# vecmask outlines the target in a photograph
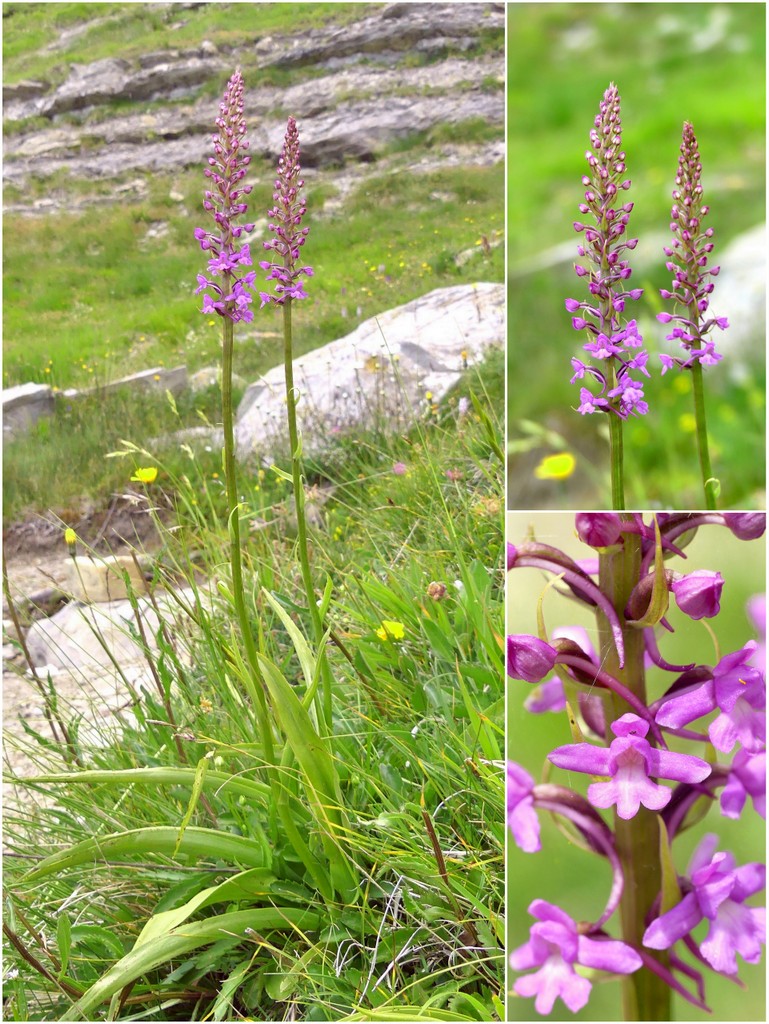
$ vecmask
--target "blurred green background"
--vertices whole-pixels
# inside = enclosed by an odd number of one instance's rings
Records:
[[[563,907],[574,919],[594,920],[604,908],[612,878],[605,861],[571,846],[546,815],[541,813],[543,851],[534,855],[521,852],[512,841],[508,845],[508,886],[507,901],[509,949],[525,943],[532,919],[526,911],[531,900],[539,896]],[[673,558],[665,566],[683,572],[704,568],[721,572],[725,580],[720,614],[709,622],[724,656],[757,635],[745,612],[746,600],[765,589],[765,540],[739,542],[725,527],[702,526],[687,550],[687,559]],[[539,781],[546,754],[557,745],[573,742],[564,713],[550,713],[534,716],[523,709],[523,701],[533,688],[527,683],[508,679],[508,755]],[[706,996],[713,1016],[705,1015],[676,995],[673,1020],[765,1020],[765,964],[747,965],[738,957],[739,976],[747,987],[743,992],[731,981],[706,972]],[[736,822],[722,817],[718,807],[712,807],[702,823],[681,835],[674,843],[675,866],[682,873],[694,848],[706,832],[716,832],[722,839],[719,848],[733,851],[738,863],[765,859],[765,823],[750,806]],[[531,528],[537,540],[560,548],[574,558],[591,558],[595,553],[575,537],[573,513],[507,513],[507,539],[515,544],[525,540]],[[668,618],[676,633],[659,637],[661,652],[666,659],[714,663],[714,646],[704,623],[690,620],[671,602]],[[507,600],[507,632],[536,634],[536,604],[546,582],[544,574],[528,567],[508,573]],[[595,619],[588,609],[559,595],[550,587],[542,605],[549,634],[559,625],[582,625],[596,643]],[[550,1019],[619,1020],[620,984],[595,984],[587,1008],[573,1017],[559,1000]],[[538,1020],[531,1000],[510,998],[510,1020]],[[654,669],[649,674],[649,693],[658,698],[676,676]],[[578,787],[583,794],[590,779],[553,770],[552,781]],[[614,938],[619,936],[615,917],[606,926]],[[704,938],[703,925],[694,934]]]
[[[633,286],[645,288],[644,298],[630,305],[642,329],[654,378],[645,387],[651,412],[625,425],[627,508],[699,508],[703,503],[693,431],[693,406],[688,373],[658,374],[658,351],[679,352],[654,317],[662,307],[657,290],[670,284],[661,247],[669,243],[669,216],[683,120],[692,121],[700,146],[705,199],[712,209],[707,222],[715,229],[715,265],[731,240],[765,220],[765,4],[602,4],[522,3],[508,6],[508,192],[509,276],[508,419],[510,508],[608,508],[608,427],[604,417],[578,415],[579,387],[569,383],[571,357],[580,353],[581,345],[563,300],[588,294],[573,272],[578,238],[571,225],[578,215],[589,135],[605,88],[614,80],[622,97],[623,140],[634,203],[629,234],[641,240],[632,258]],[[705,375],[712,463],[722,483],[721,507],[764,508],[765,368],[762,317],[757,348],[751,361],[729,356]],[[565,450],[575,455],[575,469],[565,480],[537,479],[534,472],[544,456]],[[716,345],[728,348],[728,333],[717,332]],[[718,280],[713,305],[718,309]]]

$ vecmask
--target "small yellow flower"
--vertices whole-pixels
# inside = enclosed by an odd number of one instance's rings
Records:
[[[130,479],[133,482],[138,482],[148,484],[153,483],[157,477],[158,473],[157,467],[148,467],[144,468],[137,468]]]
[[[568,478],[573,473],[576,463],[574,456],[568,452],[545,456],[533,472],[538,479],[545,479],[560,480]]]
[[[378,637],[384,641],[391,639],[399,640],[404,638],[405,633],[405,629],[402,623],[395,621],[383,620],[380,628],[376,632]]]
[[[65,542],[70,548],[75,545],[77,541],[77,536],[74,529],[68,527],[65,530],[64,536]]]
[[[201,711],[205,714],[210,714],[213,710],[213,706],[212,702],[208,699],[204,697],[200,697],[199,702],[199,706]]]

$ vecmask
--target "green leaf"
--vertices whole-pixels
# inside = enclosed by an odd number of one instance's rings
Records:
[[[233,1019],[234,1015],[232,1005],[233,1000],[238,990],[243,983],[253,962],[249,959],[241,962],[232,970],[226,979],[222,982],[213,1008],[212,1017],[213,1021],[223,1021]]]
[[[171,856],[177,845],[178,830],[174,827],[148,827],[109,835],[91,838],[46,858],[23,876],[20,881],[26,883],[92,860],[106,861],[135,854],[158,854]],[[258,867],[264,867],[264,853],[260,845],[245,837],[205,828],[193,827],[186,829],[179,849],[186,859],[208,858],[218,862],[222,860]]]
[[[187,766],[111,770],[91,770],[39,775],[24,780],[31,785],[56,783],[69,784],[91,784],[102,783],[124,787],[132,785],[147,785],[153,787],[164,785],[193,786],[197,770]],[[269,785],[224,772],[208,771],[202,783],[203,791],[214,790],[236,796],[243,796],[260,805],[268,805],[271,793]]]
[[[434,652],[447,661],[453,661],[456,655],[456,649],[449,636],[444,633],[437,624],[427,617],[421,618],[421,625],[429,643]]]
[[[262,587],[262,592],[281,620],[289,635],[300,662],[307,689],[305,695],[309,694],[309,699],[305,698],[303,702],[304,706],[308,707],[313,695],[312,691],[317,687],[316,659],[311,650],[307,641],[302,633],[274,595]]]
[[[329,742],[316,732],[307,710],[299,699],[295,691],[273,663],[257,655],[265,684],[269,692],[277,719],[302,772],[302,777],[311,812],[318,823],[334,886],[347,899],[352,899],[357,890],[357,876],[352,870],[342,843],[348,828],[342,805],[341,790]]]
[[[470,723],[470,731],[473,741],[478,743],[483,754],[488,760],[496,760],[501,758],[500,744],[497,739],[486,715],[482,715],[476,710],[466,684],[462,676],[461,667],[457,662],[457,677],[465,706],[468,712]]]
[[[198,892],[182,906],[164,911],[157,912],[148,920],[137,939],[134,948],[159,936],[168,933],[190,917],[195,911],[219,902],[240,900],[263,896],[269,891],[271,883],[275,880],[275,875],[267,868],[258,867],[238,874],[217,885]]]
[[[66,973],[69,962],[69,956],[71,948],[71,927],[69,919],[66,913],[61,909],[58,914],[57,925],[57,944],[60,960],[60,965],[59,978],[62,978]]]
[[[202,789],[204,779],[210,760],[214,755],[214,751],[210,751],[199,760],[196,769],[187,809],[180,825],[177,842],[172,855],[175,858],[181,844],[186,829],[191,819],[198,802]]]
[[[661,816],[657,816],[659,829],[659,846],[662,875],[662,883],[660,913],[665,913],[680,902],[682,897],[678,883],[678,877],[673,857],[670,841],[665,824]]]
[[[655,515],[654,519],[655,537],[655,553],[652,591],[647,609],[643,616],[637,620],[627,619],[627,624],[635,628],[644,628],[656,625],[666,614],[669,604],[669,592],[665,572],[661,537],[658,522]]]
[[[120,939],[107,928],[95,925],[80,925],[76,924],[71,927],[71,947],[83,946],[95,953],[102,951],[118,958],[125,954],[125,948]]]
[[[317,929],[322,922],[320,913],[302,908],[284,907],[255,908],[223,914],[192,924],[187,924],[167,935],[163,935],[133,949],[107,971],[60,1019],[66,1021],[86,1019],[93,1020],[92,1011],[127,985],[148,972],[189,952],[230,936],[242,935],[244,939],[252,932],[263,934],[273,930],[304,931]]]

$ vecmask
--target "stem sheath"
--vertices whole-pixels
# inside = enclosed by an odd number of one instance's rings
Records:
[[[700,465],[707,510],[713,510],[717,508],[716,498],[717,484],[712,474],[708,442],[702,367],[699,360],[695,360],[691,368],[695,410],[696,430]]]
[[[659,834],[656,814],[641,806],[638,815],[626,821],[615,814],[615,839],[624,874],[624,887],[620,905],[622,940],[637,948],[641,947],[647,916],[661,888],[661,866],[659,852]],[[621,670],[610,624],[601,611],[597,612],[602,661],[605,670],[616,677],[640,700],[646,703],[643,631],[626,625],[623,612],[631,592],[637,582],[641,565],[641,539],[639,535],[624,532],[624,545],[617,552],[599,554],[599,582],[602,590],[610,597],[620,619],[625,645],[625,665]],[[671,1017],[671,991],[665,982],[645,966],[623,978],[623,1018],[627,1021],[669,1021]],[[615,694],[612,699],[614,719],[630,711],[629,705]],[[668,953],[648,951],[667,966]]]
[[[297,540],[302,579],[312,623],[316,644],[320,645],[324,634],[323,624],[317,603],[309,557],[305,503],[305,496],[296,408],[297,404],[297,394],[294,386],[293,365],[292,297],[286,296],[283,303],[284,357],[288,428],[291,457],[292,479],[297,527]],[[331,676],[325,651],[320,649],[322,688],[322,711],[328,735],[332,728],[332,697]]]
[[[271,724],[253,636],[244,597],[239,516],[240,506],[236,474],[232,388],[234,337],[233,321],[226,315],[223,319],[222,401],[223,436],[224,440],[224,467],[228,505],[228,520],[233,601],[250,671],[254,680],[253,692],[257,695],[257,711],[266,765],[273,766],[275,761]]]

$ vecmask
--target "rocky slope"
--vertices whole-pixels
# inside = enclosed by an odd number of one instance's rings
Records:
[[[131,59],[109,58],[69,65],[64,76],[22,81],[4,87],[4,183],[22,190],[32,177],[46,182],[45,196],[32,200],[11,198],[6,211],[46,213],[55,208],[87,205],[92,199],[67,186],[79,179],[121,182],[110,198],[122,202],[144,195],[143,175],[167,173],[202,162],[217,106],[211,84],[221,85],[234,66],[243,66],[253,153],[270,156],[279,151],[287,112],[301,122],[304,167],[320,169],[348,164],[363,170],[392,142],[414,134],[478,119],[500,129],[500,141],[472,146],[443,146],[421,164],[431,168],[444,163],[493,163],[503,158],[504,66],[501,41],[504,23],[503,3],[428,3],[373,5],[353,24],[324,26],[291,36],[260,35],[227,45],[204,39],[194,48],[148,52]],[[279,68],[296,82],[283,88],[260,84],[260,77]],[[482,42],[497,33],[501,43],[491,49]],[[143,176],[126,182],[126,175]]]

